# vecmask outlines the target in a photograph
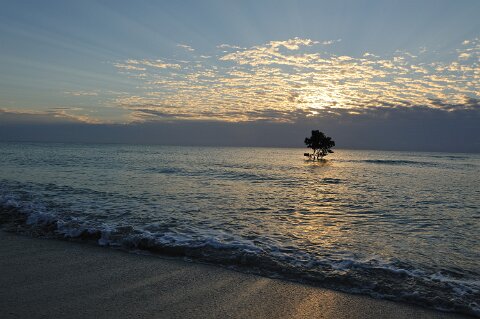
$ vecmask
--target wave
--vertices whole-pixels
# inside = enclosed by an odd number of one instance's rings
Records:
[[[423,166],[434,167],[439,165],[438,163],[423,161],[402,160],[393,160],[381,159],[378,159],[374,160],[365,160],[362,162],[374,164],[395,165],[406,165]]]
[[[192,178],[193,177],[206,177],[227,180],[241,180],[253,182],[266,182],[264,181],[282,182],[284,178],[280,178],[274,174],[268,174],[257,172],[258,173],[253,173],[247,170],[237,170],[224,168],[222,169],[190,169],[174,167],[154,167],[145,169],[146,171],[159,174],[170,175],[175,175],[179,176]]]
[[[324,184],[340,184],[344,182],[340,179],[336,178],[323,178],[322,180],[321,178],[321,183]]]
[[[443,168],[454,169],[460,166],[461,167],[470,169],[479,167],[478,165],[462,161],[458,161],[454,162],[453,159],[458,159],[462,160],[462,157],[449,157],[449,162],[441,161],[429,161],[407,160],[379,159],[348,160],[336,159],[333,161],[342,162],[358,163],[375,164],[381,165],[402,166],[423,167],[434,168]],[[439,158],[444,159],[448,157],[432,156],[432,158]]]
[[[302,282],[352,293],[360,293],[379,298],[409,302],[443,310],[453,311],[480,316],[480,282],[470,279],[459,273],[454,273],[444,270],[428,270],[419,268],[398,260],[383,260],[377,256],[350,258],[319,257],[290,247],[281,247],[263,244],[254,238],[248,239],[219,231],[211,230],[207,233],[201,233],[192,228],[180,231],[173,226],[174,222],[157,223],[140,226],[115,223],[102,223],[84,216],[66,216],[60,211],[53,211],[38,203],[18,201],[14,196],[2,196],[0,200],[0,223],[5,230],[18,232],[35,236],[90,242],[98,245],[115,247],[130,251],[145,251],[155,254],[186,257],[191,259],[235,268],[241,271]]]
[[[471,158],[471,156],[459,155],[432,155],[432,154],[428,156],[430,157],[443,159],[454,160],[465,160]]]
[[[362,163],[372,164],[391,165],[399,165],[418,166],[435,167],[444,165],[444,163],[440,163],[427,161],[403,160],[383,159],[372,159],[352,160],[346,159],[344,160],[340,159],[336,159],[334,160],[339,162]]]
[[[143,170],[154,173],[163,174],[180,174],[184,173],[184,171],[178,168],[170,167],[151,167]]]

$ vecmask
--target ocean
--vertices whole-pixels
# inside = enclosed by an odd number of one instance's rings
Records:
[[[480,315],[480,154],[464,154],[337,150],[323,162],[306,161],[303,156],[305,149],[110,145],[20,143],[0,143],[0,222],[3,229],[36,236],[88,242],[134,252],[176,256],[191,261],[212,263],[242,271],[386,299],[408,302],[442,310]]]

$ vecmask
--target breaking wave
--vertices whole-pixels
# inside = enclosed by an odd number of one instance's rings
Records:
[[[83,217],[62,216],[61,212],[49,211],[43,204],[19,201],[13,196],[3,196],[0,200],[0,224],[4,230],[17,232],[34,236],[88,242],[118,248],[132,252],[144,251],[149,253],[188,258],[194,260],[231,267],[244,272],[296,281],[352,293],[362,293],[373,297],[413,303],[446,311],[451,311],[480,316],[480,282],[464,278],[464,274],[447,271],[430,271],[419,269],[395,259],[386,261],[376,256],[354,259],[321,258],[292,248],[286,249],[277,246],[263,245],[257,241],[219,231],[211,231],[207,234],[191,228],[188,232],[176,232],[173,222],[147,224],[141,227],[122,224],[102,223]]]

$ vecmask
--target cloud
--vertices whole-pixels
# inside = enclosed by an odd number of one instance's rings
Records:
[[[85,115],[71,113],[81,111],[83,110],[80,108],[68,108],[59,107],[44,111],[39,111],[29,110],[19,111],[21,110],[0,109],[0,123],[7,124],[48,124],[71,123],[86,123],[90,124],[99,123],[100,121]]]
[[[132,71],[144,71],[147,69],[144,67],[140,67],[135,65],[129,64],[115,63],[114,66],[119,69],[121,70]]]
[[[335,43],[341,42],[343,40],[341,39],[337,39],[335,40],[328,40],[320,42],[323,45],[331,45]]]
[[[285,47],[286,49],[293,50],[297,50],[302,46],[309,46],[320,43],[318,41],[314,41],[310,39],[303,39],[296,37],[296,38],[283,41],[270,41],[267,46],[269,46],[273,49],[275,50],[279,48],[280,47]]]
[[[40,123],[18,122],[14,125],[3,125],[4,112],[0,111],[0,140],[113,143],[181,145],[268,146],[289,147],[302,147],[304,139],[312,128],[318,128],[334,138],[338,148],[342,148],[432,151],[480,152],[480,109],[473,109],[448,112],[438,109],[414,106],[409,108],[402,107],[367,109],[358,112],[345,109],[319,110],[319,116],[308,116],[308,111],[298,110],[293,113],[297,119],[293,122],[281,122],[270,120],[236,122],[205,120],[196,120],[188,114],[186,119],[178,120],[160,111],[138,109],[139,121],[128,125],[110,124],[89,124],[71,121]],[[270,118],[282,117],[282,111],[267,109],[259,112],[265,117]],[[299,150],[300,157],[303,152]]]
[[[397,51],[387,57],[368,52],[360,56],[338,55],[319,47],[332,41],[319,41],[308,39],[295,38],[268,42],[248,48],[224,44],[217,46],[217,50],[209,59],[199,58],[193,54],[181,61],[169,59],[130,59],[116,63],[123,66],[119,70],[138,79],[141,84],[135,88],[135,92],[118,94],[110,103],[130,112],[132,121],[146,121],[150,119],[188,120],[253,121],[295,122],[300,114],[310,117],[320,117],[329,114],[339,114],[345,110],[351,114],[363,114],[369,110],[382,109],[422,107],[448,112],[476,108],[470,101],[479,100],[480,74],[479,64],[480,44],[478,38],[459,43],[450,60],[424,60],[421,47],[417,53]],[[468,54],[469,59],[458,59]]]
[[[178,63],[169,63],[162,61],[164,60],[156,59],[155,60],[149,59],[136,60],[134,59],[129,59],[121,63],[114,63],[115,67],[121,70],[128,71],[146,71],[148,67],[154,68],[165,69],[177,69],[181,67]]]
[[[179,47],[191,52],[195,51],[191,46],[184,44],[177,44],[177,47]]]
[[[232,45],[226,44],[220,44],[222,45],[218,45],[215,47],[222,49],[245,49],[239,46]]]
[[[99,95],[97,91],[66,91],[64,92],[66,95],[75,96],[97,96]]]

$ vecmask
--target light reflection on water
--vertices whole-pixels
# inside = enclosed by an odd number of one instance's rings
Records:
[[[412,280],[411,285],[399,289],[398,294],[424,284],[419,293],[455,300],[453,307],[464,305],[479,296],[480,232],[480,155],[337,150],[326,162],[304,161],[302,149],[234,148],[201,148],[113,145],[17,144],[0,144],[2,163],[0,167],[0,196],[14,198],[17,203],[35,203],[66,223],[75,218],[75,226],[104,227],[132,226],[137,233],[150,236],[161,245],[220,248],[222,254],[256,254],[293,273],[306,273],[318,279],[333,276],[345,276],[357,290],[365,284],[361,278],[378,286],[368,288],[380,294],[403,281]],[[463,286],[451,286],[451,291],[462,290],[458,295],[425,279],[439,275],[451,280],[460,280]],[[385,269],[405,270],[423,279],[386,279]],[[202,253],[207,260],[215,261],[218,256],[210,250]]]

